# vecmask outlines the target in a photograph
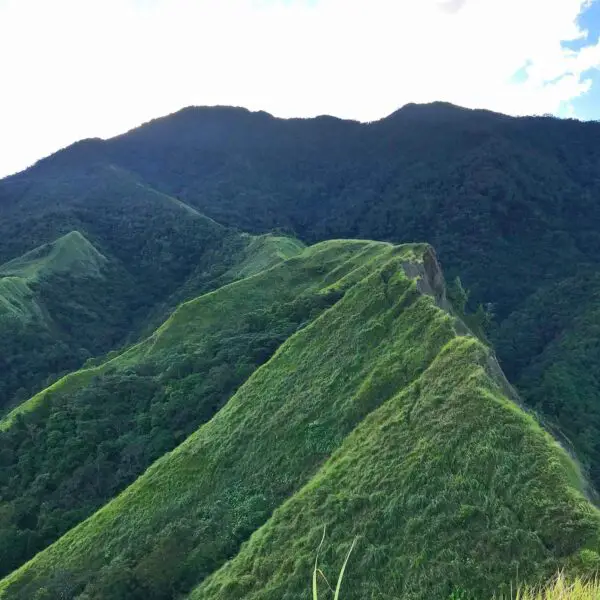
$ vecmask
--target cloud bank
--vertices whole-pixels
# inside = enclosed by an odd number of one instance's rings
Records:
[[[483,107],[511,114],[570,114],[570,102],[591,88],[585,73],[600,66],[600,43],[573,51],[562,43],[585,38],[576,20],[590,2],[582,0],[217,0],[0,0],[0,144],[0,175],[22,169],[40,157],[83,137],[114,135],[151,118],[191,104],[231,104],[266,110],[278,116],[310,116],[325,113],[362,120],[379,119],[407,102],[442,100],[470,107]]]

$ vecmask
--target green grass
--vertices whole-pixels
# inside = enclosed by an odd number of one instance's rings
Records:
[[[479,597],[490,597],[518,575],[523,582],[540,580],[564,566],[589,569],[598,564],[600,514],[584,496],[584,484],[575,464],[537,422],[507,398],[492,368],[490,350],[473,337],[458,335],[454,318],[416,288],[430,283],[425,268],[409,269],[423,281],[407,278],[403,266],[427,257],[427,247],[336,241],[313,246],[277,266],[182,305],[154,335],[119,358],[124,365],[177,348],[185,353],[192,352],[208,329],[218,330],[223,314],[237,315],[248,304],[259,306],[308,280],[317,293],[343,292],[342,298],[287,339],[268,362],[254,371],[226,405],[172,452],[159,459],[125,491],[0,583],[1,598],[58,598],[65,589],[84,600],[162,598],[190,592],[189,599],[310,600],[316,549],[326,526],[327,534],[317,560],[322,573],[339,573],[355,542],[356,546],[342,580],[342,600],[394,597],[410,600],[447,599],[456,588]],[[335,597],[336,590],[318,589],[319,600]]]
[[[100,276],[102,267],[108,261],[79,231],[72,231],[53,242],[39,247],[27,253],[0,266],[0,276],[6,275],[20,277],[26,280],[33,281],[49,276],[55,273],[67,272],[71,275],[88,276]]]
[[[318,556],[326,536],[326,527],[323,530],[323,536],[317,550],[312,578],[312,594],[313,600],[319,600],[319,589],[318,582],[320,578],[324,581],[329,589],[334,595],[334,600],[338,600],[339,598],[345,570],[349,559],[356,544],[357,538],[355,538],[347,554],[338,576],[335,591],[331,586],[327,578],[318,565]]]
[[[306,579],[323,526],[327,526],[327,545],[321,559],[325,572],[335,572],[354,535],[359,539],[345,582],[348,599],[389,597],[446,599],[458,587],[478,597],[488,597],[518,574],[526,580],[554,572],[558,564],[575,560],[582,547],[598,548],[599,514],[572,483],[574,474],[565,466],[559,446],[528,416],[506,399],[486,371],[487,349],[472,337],[455,337],[447,343],[426,371],[365,419],[310,482],[282,506],[233,559],[203,583],[190,597],[197,599],[310,598]]]
[[[245,250],[243,259],[228,272],[227,276],[237,280],[243,278],[253,275],[271,267],[280,262],[288,259],[299,254],[306,247],[300,241],[287,237],[271,235],[262,235],[258,236],[247,236],[249,242]]]
[[[102,267],[106,260],[79,232],[73,231],[52,243],[43,245],[20,257],[0,266],[0,317],[12,317],[26,322],[35,319],[41,324],[49,325],[48,316],[40,303],[35,290],[32,285],[57,273],[67,272],[71,275],[100,276]]]
[[[36,301],[32,290],[22,278],[12,276],[0,277],[0,320],[9,317],[25,322],[29,322],[33,319],[43,322],[44,316],[42,309]]]
[[[495,600],[598,600],[600,597],[600,581],[597,577],[591,578],[576,578],[569,580],[563,573],[559,573],[551,582],[543,586],[523,587],[516,590],[515,592],[495,597]]]
[[[6,504],[0,516],[0,572],[5,574],[101,506],[165,452],[171,450],[202,423],[209,419],[261,363],[268,359],[279,344],[339,299],[344,292],[331,289],[338,276],[344,278],[358,266],[385,260],[396,251],[391,245],[365,242],[335,243],[307,249],[296,258],[183,304],[151,337],[95,366],[72,373],[14,409],[0,423],[0,452],[10,457],[0,472],[0,493]],[[42,475],[44,493],[39,488],[38,473]],[[342,285],[352,286],[351,279]]]
[[[452,319],[416,290],[416,284],[402,275],[401,263],[416,256],[415,247],[398,248],[385,244],[340,241],[320,244],[274,268],[183,305],[150,340],[130,351],[126,358],[156,352],[190,340],[194,315],[218,326],[223,314],[236,314],[245,304],[262,303],[268,294],[279,296],[308,277],[316,278],[318,289],[330,291],[343,285],[345,296],[319,317],[288,339],[267,364],[258,369],[219,413],[170,454],[162,458],[122,494],[2,583],[2,590],[10,594],[24,584],[22,595],[31,591],[26,582],[33,576],[32,587],[39,586],[57,570],[70,572],[76,585],[87,585],[89,593],[102,597],[119,597],[105,588],[118,572],[124,586],[136,588],[143,598],[169,587],[185,590],[220,566],[256,528],[263,524],[274,508],[303,485],[367,414],[424,370],[453,333]],[[164,562],[166,553],[173,554],[167,569],[154,570],[155,561]],[[263,278],[271,279],[270,293]]]

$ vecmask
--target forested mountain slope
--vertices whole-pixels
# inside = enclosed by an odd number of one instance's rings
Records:
[[[473,111],[442,103],[409,105],[380,121],[364,124],[327,117],[282,120],[263,113],[225,107],[191,107],[107,141],[89,139],[52,156],[25,173],[10,179],[11,183],[96,164],[117,164],[163,192],[176,196],[221,223],[257,233],[281,227],[308,242],[341,237],[428,242],[434,246],[450,280],[459,274],[471,294],[472,308],[490,303],[496,322],[487,334],[498,345],[500,357],[528,403],[544,413],[558,428],[565,429],[596,484],[600,484],[598,451],[592,447],[600,436],[600,412],[587,409],[600,392],[597,376],[587,378],[585,398],[571,392],[579,386],[577,368],[558,367],[546,375],[552,364],[569,364],[569,353],[600,346],[597,328],[570,329],[581,321],[565,321],[550,349],[526,373],[511,357],[516,321],[526,327],[535,320],[541,306],[552,307],[554,289],[597,274],[600,254],[600,124],[548,118],[513,118],[485,111]],[[539,395],[539,381],[558,378],[561,397],[550,404]],[[546,347],[549,333],[534,328],[517,334],[532,338],[525,346]],[[573,426],[573,413],[587,413],[585,427]],[[577,301],[593,308],[593,298],[581,294]]]
[[[80,232],[74,231],[0,266],[0,406],[0,410],[28,397],[30,393],[61,372],[79,367],[95,351],[104,351],[123,339],[130,324],[122,308],[132,290],[132,283],[127,273],[117,262],[107,259]]]
[[[131,452],[120,453],[113,440],[130,442],[132,426],[148,448],[165,419],[185,417],[165,429],[187,435],[187,422],[204,423],[175,449],[163,456],[122,493],[1,582],[1,598],[159,599],[190,593],[190,598],[309,598],[311,569],[324,526],[327,540],[319,563],[327,574],[335,571],[354,536],[358,540],[347,574],[344,598],[390,597],[445,599],[459,589],[485,599],[514,580],[536,580],[564,566],[589,572],[599,565],[600,515],[584,495],[585,484],[573,459],[515,403],[491,352],[451,314],[439,266],[429,246],[334,240],[316,245],[271,268],[183,304],[151,337],[95,369],[74,373],[24,405],[3,422],[12,449],[17,439],[33,435],[18,451],[23,458],[36,441],[38,450],[13,468],[12,482],[30,481],[29,498],[39,489],[47,499],[64,484],[70,492],[78,483],[67,467],[54,476],[39,477],[56,463],[36,464],[37,453],[72,464],[73,449],[93,438],[111,471],[131,465]],[[215,375],[201,361],[220,369],[213,356],[215,346],[235,353],[234,335],[246,337],[246,350],[221,362],[222,376],[243,358],[252,373],[232,395],[211,396]],[[251,349],[276,333],[283,342],[271,357]],[[119,389],[128,397],[103,407]],[[126,382],[131,376],[147,379],[130,388]],[[92,488],[97,471],[95,462],[88,471]],[[113,431],[104,432],[114,410]],[[14,500],[13,511],[18,511],[25,498]]]
[[[93,164],[84,168],[72,167],[46,173],[0,181],[0,264],[0,304],[0,412],[38,391],[59,376],[82,365],[85,361],[137,339],[141,331],[160,324],[179,303],[247,274],[244,264],[264,266],[294,252],[295,242],[286,240],[283,254],[278,246],[280,238],[258,238],[227,229],[176,199],[155,191],[131,175],[113,166]]]

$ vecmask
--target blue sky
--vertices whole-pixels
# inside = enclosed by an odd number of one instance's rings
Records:
[[[578,118],[587,120],[589,119],[600,120],[600,70],[592,68],[584,72],[583,76],[590,79],[591,83],[591,88],[589,92],[573,100],[572,103],[573,112]],[[587,8],[583,10],[578,20],[580,27],[588,34],[583,38],[572,43],[567,42],[563,45],[574,50],[578,50],[587,45],[597,45],[600,39],[600,2],[597,0]]]
[[[442,100],[474,108],[486,108],[513,115],[546,114],[600,120],[600,0],[347,0],[0,0],[0,177],[24,168],[53,151],[85,137],[111,137],[150,119],[189,105],[229,104],[267,111],[282,117],[327,114],[366,121],[382,118],[406,103]]]

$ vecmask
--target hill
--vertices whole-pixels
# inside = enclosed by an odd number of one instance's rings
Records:
[[[84,168],[72,167],[41,175],[10,178],[0,182],[0,261],[6,261],[0,268],[0,366],[3,376],[0,386],[0,411],[16,404],[71,370],[79,368],[89,359],[136,341],[144,331],[164,320],[179,303],[249,273],[255,264],[266,265],[293,251],[294,242],[275,237],[257,238],[225,228],[179,200],[153,190],[130,174],[113,166],[93,164]]]
[[[53,274],[65,272],[74,276],[99,276],[107,259],[95,249],[93,245],[78,231],[72,231],[52,243],[45,244],[19,257],[0,266],[0,275],[18,277],[34,281],[50,278]]]
[[[108,301],[107,292],[112,294],[123,276],[81,233],[74,231],[53,242],[41,246],[0,266],[0,369],[3,375],[0,385],[0,410],[12,401],[25,399],[27,393],[58,372],[79,366],[90,354],[90,348],[94,347],[90,338],[94,336],[99,347],[113,336],[115,327],[125,327],[113,311],[120,297],[116,293],[112,303]]]
[[[421,241],[433,244],[450,280],[459,274],[470,293],[470,309],[475,310],[480,303],[496,319],[486,334],[498,346],[500,359],[522,391],[525,402],[544,411],[547,421],[567,433],[595,484],[600,485],[597,451],[589,448],[600,433],[600,415],[590,411],[585,428],[571,426],[573,413],[586,414],[589,402],[572,391],[577,378],[571,369],[562,369],[561,399],[549,405],[538,396],[531,376],[511,369],[512,323],[519,319],[526,327],[534,318],[521,318],[534,304],[552,305],[552,290],[598,272],[600,261],[600,208],[596,199],[600,194],[600,124],[548,118],[512,118],[487,111],[473,111],[442,103],[408,105],[383,120],[364,124],[327,117],[281,120],[264,113],[226,107],[190,107],[151,122],[112,140],[87,140],[46,159],[14,180],[40,177],[91,164],[113,164],[134,174],[160,192],[176,197],[223,224],[258,234],[280,228],[310,243],[331,238],[366,238],[394,242]],[[568,363],[573,344],[582,346],[576,352],[600,345],[596,328],[584,328],[567,342],[554,345],[552,362]],[[600,395],[598,379],[588,378],[586,399]],[[535,381],[542,381],[551,364],[545,359],[536,370]],[[593,297],[581,298],[593,310]],[[537,331],[526,331],[522,334],[537,339]]]
[[[123,413],[112,418],[121,440],[130,440],[131,425],[153,422],[157,428],[167,414],[187,408],[181,428],[200,404],[199,427],[171,452],[164,454],[124,491],[0,583],[0,598],[171,598],[189,594],[189,598],[309,598],[309,579],[324,526],[327,540],[319,562],[326,573],[334,572],[353,537],[359,538],[347,573],[346,598],[363,598],[383,593],[410,598],[446,598],[455,590],[487,597],[513,580],[533,581],[562,567],[587,572],[599,566],[600,514],[586,498],[584,479],[570,456],[518,405],[489,348],[470,335],[447,301],[443,277],[431,248],[425,245],[395,246],[380,242],[332,241],[313,246],[275,266],[183,304],[151,337],[96,368],[74,373],[25,404],[3,421],[2,437],[14,435],[4,450],[16,447],[17,434],[41,442],[34,452],[24,453],[31,441],[22,444],[12,483],[30,473],[29,499],[40,489],[45,500],[69,479],[68,490],[78,487],[67,470],[79,468],[70,449],[105,434],[107,418],[117,408]],[[216,339],[229,351],[232,332],[250,332],[253,338],[279,331],[281,344],[251,364],[235,390],[216,398],[200,387],[208,374],[201,366],[203,352],[213,356]],[[149,379],[139,401],[140,380],[130,389],[123,378],[151,376],[162,372],[154,382],[165,389],[153,408],[147,405]],[[40,452],[73,464],[49,479],[34,474],[54,468],[51,459],[41,468],[33,463]],[[221,373],[229,373],[247,355],[243,352],[221,362]],[[129,400],[103,406],[114,391],[122,391]],[[121,451],[101,441],[102,461]],[[131,462],[131,451],[105,471]],[[111,389],[108,377],[117,375],[120,382]],[[13,510],[18,511],[25,498],[15,499]],[[94,461],[89,471],[92,481],[98,470]]]

